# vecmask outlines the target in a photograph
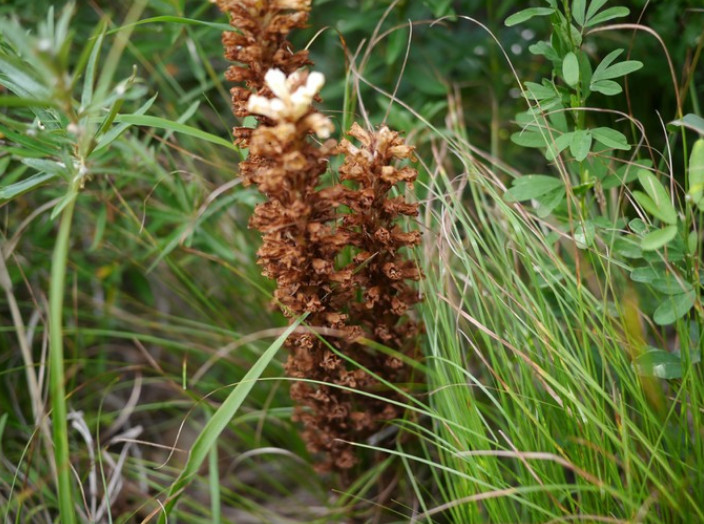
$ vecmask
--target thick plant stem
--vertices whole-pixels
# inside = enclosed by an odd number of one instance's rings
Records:
[[[75,193],[62,212],[59,230],[52,259],[49,299],[49,332],[50,340],[49,363],[54,451],[57,473],[57,485],[61,524],[72,524],[76,523],[73,505],[68,439],[66,394],[64,383],[63,326],[63,302],[65,287],[65,276],[67,263],[70,233],[76,196]]]

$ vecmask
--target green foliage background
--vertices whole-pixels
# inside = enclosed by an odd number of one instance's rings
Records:
[[[295,47],[309,46],[317,69],[325,72],[324,106],[340,130],[354,118],[401,128],[418,149],[421,178],[416,194],[425,206],[419,221],[428,241],[418,257],[428,276],[423,288],[427,301],[418,311],[429,327],[424,347],[428,387],[409,403],[409,417],[390,430],[396,442],[387,452],[366,442],[365,463],[345,480],[317,475],[297,433],[283,372],[283,354],[272,360],[231,420],[171,515],[183,522],[408,522],[547,522],[573,515],[594,515],[647,522],[678,522],[700,509],[704,451],[701,445],[701,352],[700,249],[685,250],[687,232],[700,230],[701,218],[685,198],[692,140],[663,126],[678,117],[675,93],[679,89],[683,114],[701,115],[704,75],[701,59],[704,15],[699,0],[618,1],[631,11],[621,22],[640,23],[653,33],[627,28],[591,35],[581,50],[596,64],[616,48],[644,66],[624,79],[622,96],[593,95],[584,125],[619,130],[633,146],[643,135],[614,110],[638,119],[649,142],[635,154],[597,151],[615,172],[626,164],[654,158],[651,166],[674,203],[680,235],[667,248],[631,257],[649,229],[673,224],[643,212],[634,191],[648,191],[646,174],[616,187],[600,223],[592,214],[599,204],[591,192],[536,222],[526,187],[557,187],[575,165],[568,151],[563,172],[537,150],[519,146],[509,138],[521,129],[515,120],[528,106],[518,87],[544,78],[563,86],[559,70],[527,48],[552,33],[555,21],[543,16],[506,28],[507,16],[545,2],[462,0],[391,1],[315,0],[309,29],[292,36]],[[107,86],[86,121],[96,131],[116,109],[104,131],[124,127],[104,149],[91,153],[72,221],[62,310],[65,402],[70,418],[64,433],[73,466],[69,490],[56,489],[56,455],[46,413],[62,404],[46,393],[50,275],[62,203],[77,174],[69,112],[60,106],[47,122],[37,118],[47,106],[0,94],[0,244],[5,261],[0,270],[0,504],[3,520],[52,522],[68,493],[80,521],[95,513],[119,523],[154,517],[187,462],[190,445],[219,436],[204,434],[236,386],[256,364],[286,323],[269,305],[272,286],[255,266],[257,235],[247,229],[248,216],[261,197],[236,179],[241,152],[227,145],[233,124],[218,25],[227,20],[207,1],[79,2],[57,53],[42,51],[38,26],[59,17],[64,3],[0,1],[5,27],[20,27],[28,48],[18,61],[53,95],[63,74],[87,62],[103,23],[106,32],[96,64],[96,80]],[[694,296],[686,313],[662,327],[653,317],[664,297]],[[9,195],[6,190],[44,168],[48,159],[57,173],[44,183]],[[65,93],[80,113],[86,88],[81,74]],[[107,58],[126,29],[132,29],[109,74]],[[623,351],[642,332],[638,344],[652,346],[660,353]],[[8,32],[0,38],[2,57],[17,54]],[[39,395],[29,387],[29,370],[44,386]],[[25,333],[31,357],[29,364],[17,332]],[[687,283],[662,280],[663,268]],[[567,217],[567,209],[582,209],[581,219]],[[34,410],[43,403],[45,415],[36,421]],[[670,79],[668,56],[676,75],[676,88]],[[0,76],[12,76],[5,61]],[[521,178],[538,172],[547,179]]]

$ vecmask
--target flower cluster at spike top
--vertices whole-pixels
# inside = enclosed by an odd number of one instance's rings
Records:
[[[413,149],[388,127],[368,132],[355,123],[349,132],[350,138],[337,142],[329,138],[334,129],[332,122],[312,106],[324,81],[323,75],[299,69],[308,62],[307,55],[292,52],[286,38],[287,32],[306,23],[310,0],[219,0],[219,5],[238,32],[223,35],[227,58],[238,62],[228,70],[228,78],[247,84],[232,89],[234,111],[237,116],[255,115],[260,123],[254,129],[236,131],[238,143],[249,146],[249,157],[239,165],[244,184],[255,184],[267,199],[256,207],[249,225],[264,235],[257,257],[264,275],[276,281],[275,300],[289,319],[308,312],[307,323],[314,328],[326,328],[322,337],[313,332],[294,333],[285,343],[290,351],[285,371],[293,379],[306,379],[292,384],[291,395],[296,404],[295,418],[303,423],[303,435],[311,452],[320,454],[319,470],[346,470],[357,462],[352,442],[359,442],[378,431],[384,422],[403,416],[400,394],[383,382],[401,386],[412,380],[410,366],[402,360],[415,358],[420,325],[406,316],[409,308],[421,299],[409,282],[422,278],[419,269],[402,249],[420,244],[420,232],[406,232],[397,224],[399,217],[418,215],[418,205],[388,194],[401,181],[411,186],[417,174],[412,167],[394,167],[394,161],[413,158]],[[345,155],[338,171],[340,183],[319,187],[331,156]],[[369,341],[391,348],[395,353],[377,351]]]

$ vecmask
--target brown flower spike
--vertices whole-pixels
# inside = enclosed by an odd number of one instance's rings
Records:
[[[412,167],[393,167],[396,160],[412,159],[413,149],[386,126],[372,133],[354,124],[349,134],[356,144],[345,138],[338,144],[332,139],[320,145],[310,138],[328,139],[334,128],[330,120],[311,106],[324,82],[322,74],[298,69],[309,62],[305,54],[291,52],[285,39],[289,30],[306,22],[310,0],[219,1],[240,34],[224,36],[227,57],[240,63],[228,70],[228,78],[247,85],[233,89],[234,112],[237,116],[256,115],[260,123],[255,129],[237,131],[238,141],[249,145],[249,157],[239,165],[245,184],[255,184],[268,200],[257,206],[249,224],[264,235],[257,259],[265,275],[276,281],[275,299],[287,316],[296,317],[307,312],[310,326],[326,328],[331,335],[322,339],[311,333],[293,334],[288,340],[287,375],[313,382],[294,382],[290,393],[297,405],[295,417],[304,424],[304,437],[311,452],[322,453],[321,470],[350,468],[357,461],[351,444],[377,432],[383,422],[402,416],[403,409],[387,400],[400,401],[399,395],[373,376],[401,385],[410,380],[410,368],[399,359],[371,349],[365,340],[376,341],[413,359],[420,327],[405,314],[420,298],[408,282],[422,278],[419,269],[402,251],[421,242],[418,231],[405,232],[397,223],[399,217],[417,215],[417,204],[407,203],[402,196],[390,198],[389,191],[402,181],[411,186],[417,175]],[[321,188],[321,176],[327,171],[330,156],[342,154],[345,158],[338,170],[340,183]]]
[[[287,35],[292,29],[305,27],[310,9],[310,0],[217,0],[217,4],[221,11],[229,15],[231,25],[237,30],[223,33],[223,41],[226,59],[237,63],[229,67],[225,74],[226,80],[245,85],[231,88],[233,110],[236,116],[241,118],[251,114],[247,109],[248,98],[254,93],[271,96],[264,81],[265,74],[274,67],[288,75],[305,65],[310,65],[307,51],[291,52],[291,45],[287,40]],[[241,127],[234,130],[236,140],[244,148],[251,129]]]

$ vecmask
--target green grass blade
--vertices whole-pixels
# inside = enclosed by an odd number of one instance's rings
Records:
[[[186,487],[197,473],[210,451],[216,444],[220,435],[237,412],[239,408],[267,366],[276,355],[286,339],[299,325],[303,321],[303,316],[288,327],[261,356],[245,375],[242,380],[232,391],[206,424],[196,439],[190,451],[185,467],[170,488],[165,506],[159,520],[159,524],[166,524],[167,518],[177,501],[180,494]]]
[[[212,22],[182,17],[167,15],[162,15],[141,20],[132,24],[126,25],[114,30],[107,32],[108,35],[126,28],[131,28],[135,26],[153,23],[177,24],[188,25],[206,27],[220,32],[227,31],[235,31],[234,27],[228,24]]]
[[[201,130],[197,128],[159,117],[147,115],[117,115],[114,122],[131,124],[162,129],[180,133],[223,146],[239,153],[239,148],[229,141],[218,136]]]
[[[212,446],[208,455],[209,461],[209,488],[211,511],[211,519],[213,523],[221,523],[221,506],[220,483],[220,475],[218,466],[219,456],[217,446]]]

